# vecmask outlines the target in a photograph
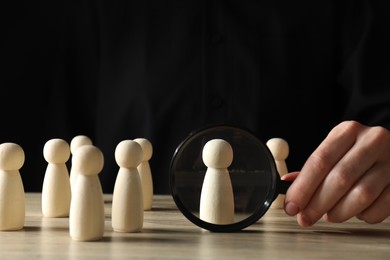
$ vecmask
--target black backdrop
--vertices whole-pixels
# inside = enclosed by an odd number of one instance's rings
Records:
[[[289,170],[299,170],[305,159],[337,122],[346,119],[356,119],[366,124],[390,126],[389,99],[389,42],[387,9],[383,1],[328,1],[278,1],[271,3],[267,1],[189,1],[45,1],[8,2],[1,7],[1,43],[0,142],[16,142],[24,148],[26,156],[25,164],[20,171],[27,191],[40,191],[46,166],[42,153],[45,142],[52,138],[63,138],[69,142],[77,134],[88,134],[105,155],[105,167],[100,175],[105,193],[112,191],[117,170],[113,155],[116,144],[121,140],[142,137],[150,138],[155,148],[151,163],[156,193],[167,193],[169,164],[176,147],[190,131],[211,123],[230,123],[253,130],[263,142],[272,137],[283,137],[290,143]]]

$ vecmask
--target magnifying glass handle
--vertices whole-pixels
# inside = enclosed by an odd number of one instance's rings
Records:
[[[282,180],[280,180],[278,189],[278,193],[281,194],[286,194],[286,193],[288,189],[292,183],[293,182]]]

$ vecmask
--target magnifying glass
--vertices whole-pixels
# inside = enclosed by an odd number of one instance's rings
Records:
[[[258,221],[266,212],[279,194],[285,194],[291,182],[281,180],[275,165],[274,159],[268,147],[264,144],[249,130],[239,127],[228,125],[212,125],[190,133],[188,137],[179,144],[173,156],[170,167],[170,188],[173,199],[178,208],[189,221],[202,228],[214,232],[232,232],[241,230]],[[208,169],[203,160],[202,155],[204,146],[210,141],[215,139],[223,140],[230,144],[233,152],[233,159],[227,168],[232,188],[234,211],[234,218],[232,222],[221,224],[202,219],[200,213],[201,196],[206,173]]]

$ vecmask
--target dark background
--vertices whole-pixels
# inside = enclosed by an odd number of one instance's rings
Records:
[[[94,92],[88,92],[88,88],[80,88],[80,85],[65,87],[68,83],[65,79],[75,77],[71,70],[65,71],[63,63],[64,53],[64,38],[69,24],[70,4],[66,1],[8,1],[1,6],[1,46],[0,55],[1,71],[0,94],[1,100],[0,104],[1,118],[0,142],[13,142],[19,144],[25,151],[25,163],[20,170],[26,191],[41,191],[43,179],[47,164],[43,157],[43,149],[45,142],[52,138],[62,138],[70,143],[71,139],[77,134],[85,134],[94,139],[89,108],[94,101]],[[76,70],[80,63],[68,67]],[[67,164],[70,166],[70,159]]]
[[[263,141],[273,137],[283,137],[290,143],[289,170],[299,170],[305,159],[336,123],[346,119],[355,119],[367,124],[390,126],[389,97],[389,44],[387,5],[384,1],[357,1],[356,8],[344,8],[355,1],[299,1],[295,3],[287,1],[249,1],[244,11],[233,6],[246,6],[236,1],[191,1],[182,5],[180,1],[139,1],[37,1],[13,2],[2,3],[1,14],[0,142],[15,142],[23,147],[26,157],[21,173],[26,191],[41,191],[46,164],[43,157],[43,146],[50,138],[62,138],[69,142],[75,135],[84,134],[89,136],[105,155],[105,167],[100,175],[105,192],[112,192],[117,169],[113,156],[115,145],[123,139],[143,137],[151,139],[155,152],[151,162],[156,193],[167,193],[169,162],[177,146],[190,131],[211,123],[230,123],[240,125],[256,132]],[[244,21],[230,24],[220,22],[232,13]],[[204,41],[197,50],[198,43],[187,39],[197,34]],[[143,118],[139,110],[147,107],[151,111],[148,118]],[[231,46],[241,47],[238,52],[227,52]],[[149,95],[155,103],[142,99]],[[235,32],[237,37],[230,38],[229,32]],[[198,21],[209,27],[197,27]],[[290,85],[289,92],[284,92],[285,85]],[[262,4],[260,9],[250,7]],[[187,26],[186,20],[195,21]],[[196,16],[198,11],[204,14],[200,17]],[[232,91],[230,97],[225,87]],[[180,101],[170,100],[170,95]],[[202,93],[196,92],[199,85]],[[187,67],[187,59],[192,65]]]

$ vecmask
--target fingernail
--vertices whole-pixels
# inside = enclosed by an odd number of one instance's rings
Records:
[[[324,214],[322,218],[323,220],[327,222],[331,222],[329,217],[328,214]]]
[[[285,211],[288,215],[293,216],[294,216],[299,212],[299,208],[292,202],[288,202],[285,207]]]

